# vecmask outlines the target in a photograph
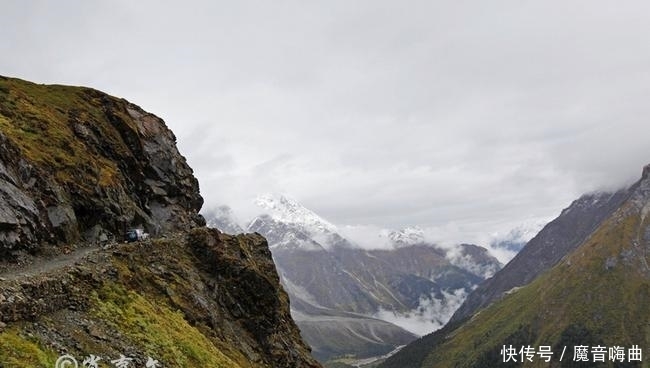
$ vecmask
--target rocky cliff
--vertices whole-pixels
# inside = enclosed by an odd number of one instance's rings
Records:
[[[203,201],[191,169],[176,148],[175,137],[162,120],[131,103],[88,88],[40,85],[0,76],[0,205],[0,250],[5,256],[19,250],[36,251],[46,243],[54,245],[87,240],[91,241],[121,237],[126,227],[141,226],[153,234],[194,227],[205,223],[198,214]]]
[[[288,297],[281,286],[265,239],[257,235],[228,236],[207,228],[197,228],[186,234],[146,242],[117,245],[110,249],[92,248],[51,259],[37,261],[27,269],[3,274],[0,291],[0,367],[52,367],[59,356],[68,354],[80,362],[91,354],[102,358],[105,363],[122,355],[132,358],[136,366],[143,366],[149,356],[170,367],[317,367],[290,316]]]
[[[126,359],[131,366],[147,366],[178,367],[320,367],[313,359],[289,313],[289,300],[281,285],[265,238],[255,234],[230,236],[202,226],[205,222],[198,212],[202,204],[196,178],[175,145],[175,137],[162,120],[127,102],[88,88],[38,85],[3,76],[0,80],[0,288],[0,367],[53,367],[60,356],[76,360],[80,367],[85,359],[95,359],[99,367],[111,366],[111,360]],[[120,240],[125,227],[143,226],[154,235],[153,239],[127,244],[110,240]]]

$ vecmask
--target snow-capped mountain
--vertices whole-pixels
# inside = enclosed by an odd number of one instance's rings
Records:
[[[271,217],[280,222],[298,225],[305,230],[311,233],[317,233],[330,232],[334,233],[338,232],[336,226],[321,217],[312,211],[303,206],[295,200],[285,195],[268,194],[264,194],[256,197],[255,204],[266,210]]]
[[[267,239],[270,248],[272,252],[276,252],[280,248],[288,250],[325,251],[324,247],[317,242],[300,226],[294,223],[286,223],[278,220],[266,214],[257,216],[249,225],[248,232],[257,232],[264,235]]]
[[[544,219],[537,219],[535,220],[527,221],[515,227],[506,233],[501,234],[499,233],[492,234],[492,239],[490,247],[495,248],[501,248],[517,253],[525,246],[527,242],[540,232],[540,230],[549,222]]]
[[[260,233],[268,239],[277,266],[286,282],[293,289],[300,288],[302,300],[307,294],[309,302],[318,306],[371,315],[382,309],[406,312],[420,304],[421,298],[445,298],[443,292],[454,293],[459,289],[470,291],[477,283],[497,270],[501,266],[495,258],[491,257],[485,248],[466,244],[444,249],[426,242],[424,230],[416,226],[395,230],[383,230],[379,235],[378,241],[388,241],[392,246],[387,250],[367,250],[357,246],[340,234],[336,226],[288,196],[267,194],[258,197],[256,203],[265,213],[256,217],[246,230]]]
[[[424,234],[424,230],[417,226],[407,227],[403,229],[399,230],[385,230],[381,231],[380,236],[385,237],[396,247],[403,246],[409,246],[417,244],[421,244],[425,242]]]
[[[415,336],[403,329],[420,334],[438,328],[445,322],[468,293],[487,276],[501,266],[484,248],[471,245],[459,245],[455,248],[441,248],[426,242],[424,229],[409,227],[399,230],[383,230],[377,237],[378,242],[390,243],[388,248],[370,250],[361,248],[341,234],[336,226],[288,196],[266,194],[257,198],[256,203],[263,212],[251,221],[245,231],[260,233],[266,237],[283,284],[290,297],[292,312],[305,338],[319,358],[324,360],[339,355],[362,353],[356,346],[363,345],[366,352],[388,352]],[[378,334],[386,337],[376,342]],[[233,223],[221,218],[220,223]],[[218,214],[232,214],[224,210]],[[377,318],[385,320],[378,324]]]
[[[503,266],[496,258],[492,256],[486,248],[471,244],[460,244],[457,249],[454,249],[448,253],[448,259],[452,264],[469,272],[483,279],[487,279],[493,276],[496,272],[500,270]]]
[[[398,230],[382,230],[380,233],[380,238],[386,238],[393,249],[398,249],[404,247],[408,248],[419,245],[435,248],[453,265],[471,273],[482,279],[489,278],[501,268],[502,264],[494,257],[489,253],[488,249],[472,244],[459,244],[449,247],[442,248],[428,242],[425,236],[425,231],[416,225]]]
[[[295,200],[285,195],[264,194],[259,196],[254,202],[267,213],[254,218],[248,227],[248,231],[257,231],[266,236],[267,232],[271,231],[270,235],[273,240],[269,239],[270,246],[275,247],[288,244],[295,249],[299,244],[288,239],[279,239],[277,234],[282,233],[283,237],[290,233],[301,233],[296,237],[300,239],[306,236],[326,249],[339,246],[348,247],[353,247],[353,244],[340,235],[336,226],[300,204]],[[269,219],[282,228],[277,230],[269,227]],[[312,243],[308,242],[301,243],[311,250],[315,249]],[[263,223],[267,224],[260,228]]]

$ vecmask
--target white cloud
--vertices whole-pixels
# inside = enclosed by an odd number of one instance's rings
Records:
[[[504,265],[510,261],[517,253],[502,247],[495,246],[495,242],[503,240],[511,240],[525,243],[537,234],[553,217],[527,217],[510,222],[501,220],[487,221],[481,219],[477,221],[453,222],[448,222],[441,225],[422,228],[425,242],[445,250],[447,254],[447,258],[455,264],[463,263],[460,244],[474,244],[486,248],[498,261]],[[345,237],[364,249],[392,249],[394,245],[387,236],[381,235],[392,230],[373,225],[346,225],[338,227],[339,232]],[[492,228],[492,232],[485,231]]]
[[[381,235],[385,230],[380,227],[372,225],[360,225],[354,226],[352,225],[338,226],[339,233],[345,238],[364,249],[393,249],[394,245],[388,238]]]
[[[443,299],[436,299],[434,295],[421,297],[418,307],[408,313],[398,313],[382,309],[374,315],[374,317],[394,324],[407,330],[419,336],[423,336],[439,329],[448,321],[465,299],[467,295],[463,288],[450,292],[442,291]]]

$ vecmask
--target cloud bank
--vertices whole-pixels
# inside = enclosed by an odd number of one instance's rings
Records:
[[[466,298],[467,294],[462,288],[451,292],[442,291],[443,299],[436,299],[433,295],[421,297],[419,307],[408,313],[398,313],[391,311],[380,309],[374,316],[374,317],[394,324],[402,328],[419,336],[423,336],[442,328]]]
[[[0,18],[5,30],[0,40],[1,73],[41,82],[88,85],[128,99],[163,117],[178,136],[178,144],[198,176],[207,206],[230,205],[243,219],[252,216],[252,201],[259,192],[285,192],[337,224],[399,228],[410,224],[453,232],[490,234],[520,220],[552,217],[583,192],[623,185],[637,178],[643,165],[649,162],[650,117],[650,3],[638,0],[615,4],[602,0],[525,2],[510,0],[493,3],[469,1],[414,1],[405,4],[391,1],[266,2],[260,1],[192,1],[180,4],[151,1],[25,1],[4,3]]]

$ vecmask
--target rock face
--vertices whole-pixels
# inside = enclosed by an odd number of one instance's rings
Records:
[[[310,355],[290,314],[288,296],[282,288],[265,238],[255,234],[231,236],[204,227],[204,218],[198,214],[203,201],[189,165],[176,149],[174,136],[162,120],[127,102],[88,88],[40,85],[0,76],[0,367],[53,367],[57,358],[65,353],[77,358],[79,367],[90,354],[102,359],[99,367],[123,355],[131,359],[134,366],[145,366],[149,358],[158,360],[165,367],[321,367]],[[146,240],[127,244],[120,242],[125,227],[142,226],[154,236]]]
[[[0,320],[8,331],[0,334],[0,347],[12,340],[12,344],[27,344],[26,336],[37,343],[28,359],[43,358],[40,362],[23,361],[16,366],[52,366],[58,355],[69,354],[81,360],[90,354],[102,357],[103,361],[117,358],[121,353],[130,357],[142,367],[149,355],[168,367],[319,367],[310,354],[289,314],[288,296],[282,289],[265,239],[258,235],[228,236],[208,228],[197,228],[185,235],[138,243],[120,245],[108,250],[96,249],[61,267],[39,272],[38,263],[32,276],[18,278],[10,273],[0,285]],[[20,356],[20,346],[0,352],[0,362],[11,362]]]
[[[37,251],[43,243],[59,244],[88,240],[120,238],[127,227],[141,226],[153,234],[195,227],[204,223],[198,213],[203,202],[199,192],[198,184],[184,158],[177,150],[174,136],[161,119],[122,99],[115,98],[89,88],[38,85],[20,80],[0,76],[0,253],[5,255],[17,250]]]

